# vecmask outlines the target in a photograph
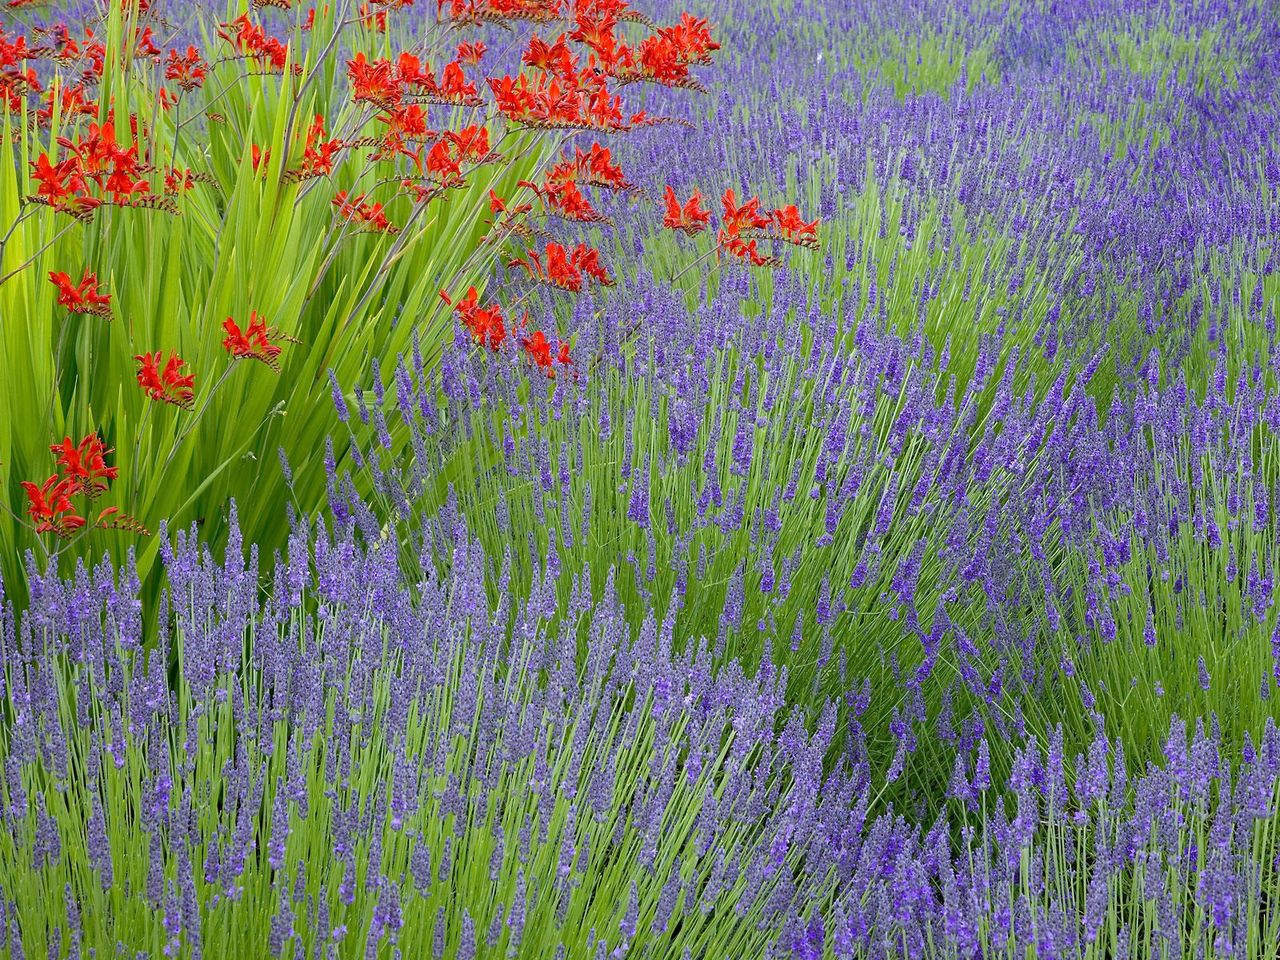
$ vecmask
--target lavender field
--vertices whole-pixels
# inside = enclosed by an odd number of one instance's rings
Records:
[[[16,0],[0,11],[0,957],[370,960],[1280,959],[1280,18],[1271,2],[1212,0],[328,0]]]

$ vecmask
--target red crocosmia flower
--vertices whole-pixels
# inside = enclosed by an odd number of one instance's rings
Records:
[[[598,55],[602,63],[609,67],[617,62],[619,55],[619,42],[616,32],[619,11],[602,9],[600,4],[584,4],[577,5],[574,22],[576,27],[569,35],[569,39],[582,43],[590,48]]]
[[[438,195],[440,191],[440,187],[429,187],[412,179],[406,178],[401,180],[401,188],[412,197],[415,203],[426,203]]]
[[[564,219],[579,222],[589,222],[608,223],[610,219],[598,212],[581,192],[575,181],[570,179],[557,182],[549,182],[544,186],[525,180],[518,181],[518,186],[530,189],[543,200],[549,211]]]
[[[487,51],[487,47],[485,43],[481,41],[475,42],[465,42],[460,44],[457,49],[457,59],[462,62],[472,65],[478,65]]]
[[[433,90],[437,87],[434,75],[430,68],[422,63],[418,57],[407,51],[401,53],[396,63],[395,74],[401,84]]]
[[[500,78],[489,78],[487,82],[494,97],[496,108],[505,116],[513,120],[525,119],[530,113],[534,98],[527,77],[521,73],[518,78],[507,75]]]
[[[165,362],[163,352],[146,353],[133,357],[138,363],[137,380],[146,395],[153,400],[172,404],[190,410],[194,402],[194,375],[181,373],[185,362],[175,353]]]
[[[483,308],[479,306],[477,289],[471,285],[465,297],[455,303],[443,290],[440,294],[443,300],[453,308],[460,321],[468,328],[481,346],[489,346],[492,350],[497,351],[506,337],[506,328],[500,305]]]
[[[398,228],[389,222],[380,203],[367,202],[363,193],[350,198],[346,191],[340,191],[331,202],[338,208],[340,215],[349,221],[363,225],[364,229],[373,232],[398,233]]]
[[[276,71],[283,70],[288,58],[288,46],[276,38],[267,36],[261,26],[253,23],[246,13],[232,21],[219,26],[218,35],[229,42],[239,55],[254,62],[263,69]],[[298,74],[301,70],[300,65],[295,65],[294,72]]]
[[[505,213],[515,216],[526,214],[532,210],[532,204],[527,203],[510,206],[506,200],[491,189],[489,193],[489,202],[490,212],[494,214]]]
[[[359,7],[358,15],[361,26],[372,31],[385,33],[387,29],[387,13],[383,11],[372,11],[367,1]]]
[[[472,125],[457,131],[447,131],[443,132],[443,138],[453,144],[457,148],[459,160],[463,161],[482,162],[490,157],[491,152],[488,128],[478,125]]]
[[[754,197],[740,205],[737,205],[735,191],[730,188],[725,190],[722,196],[724,230],[731,236],[738,236],[743,230],[763,229],[770,224],[771,218],[759,212],[760,201],[758,197]]]
[[[572,365],[572,361],[567,343],[561,342],[558,350],[553,354],[551,344],[544,333],[540,330],[536,330],[530,336],[520,338],[521,345],[532,362],[550,378],[555,378],[555,363],[566,366]]]
[[[428,153],[425,163],[427,174],[443,185],[452,185],[461,180],[461,169],[459,160],[455,158],[448,141],[443,139],[436,142]]]
[[[110,305],[112,296],[100,292],[95,274],[86,267],[79,285],[73,285],[68,274],[61,272],[49,272],[49,279],[58,289],[58,303],[72,313],[88,314],[110,319],[111,315]]]
[[[32,178],[39,184],[35,200],[78,217],[87,218],[103,201],[91,196],[80,157],[73,154],[54,164],[46,153],[42,153],[32,164],[33,170]]]
[[[711,62],[710,54],[722,47],[711,39],[709,23],[705,18],[696,18],[684,11],[678,24],[660,30],[659,35],[669,38],[679,49],[685,62],[704,64]]]
[[[691,236],[707,228],[711,213],[701,206],[702,198],[701,192],[695,189],[688,200],[681,204],[678,200],[673,187],[667,184],[664,191],[665,213],[663,224],[665,228],[681,231]]]
[[[571,258],[566,255],[565,247],[551,241],[545,248],[546,263],[544,276],[547,281],[556,286],[575,292],[581,290],[583,282],[581,273]]]
[[[621,106],[621,96],[611,96],[606,88],[602,84],[591,98],[585,111],[585,125],[597,129],[609,131],[620,130],[625,126],[622,115]]]
[[[269,148],[264,150],[257,144],[251,145],[251,160],[252,168],[256,173],[265,165],[270,163],[271,152]]]
[[[611,151],[597,142],[587,151],[575,147],[573,156],[569,156],[549,170],[544,180],[549,186],[572,182],[576,184],[595,186],[617,191],[635,190],[634,185],[628,182],[620,166],[611,159]]]
[[[542,331],[538,330],[528,337],[521,338],[521,345],[535,364],[546,371],[549,376],[554,376],[553,359],[550,344]]]
[[[449,62],[444,68],[439,86],[439,96],[446,101],[463,105],[473,105],[477,103],[477,87],[466,80],[461,64],[457,60]]]
[[[602,285],[612,286],[614,281],[600,262],[600,255],[598,250],[580,242],[574,250],[571,259],[571,264],[584,274]]]
[[[166,62],[165,79],[175,81],[180,89],[187,92],[203,86],[207,75],[207,65],[203,60],[195,46],[188,46],[184,55],[175,49],[171,49]]]
[[[76,514],[70,499],[76,488],[73,479],[60,477],[56,472],[40,485],[24,480],[21,485],[28,498],[28,513],[38,533],[52,532],[64,538],[85,525],[84,518]]]
[[[529,45],[522,57],[522,63],[557,77],[563,80],[571,80],[576,77],[578,70],[578,60],[569,49],[566,40],[566,36],[563,32],[551,45],[535,34],[531,39]]]
[[[403,95],[403,80],[398,75],[389,60],[368,61],[362,53],[357,53],[354,59],[348,62],[348,73],[353,91],[353,100],[357,102],[364,101],[386,109],[390,109],[400,105]],[[405,64],[402,58],[401,69]]]
[[[778,258],[762,255],[757,249],[757,240],[753,238],[748,241],[742,237],[729,234],[721,230],[718,235],[720,246],[738,258],[746,260],[754,266],[776,266],[782,264]]]
[[[340,139],[326,139],[325,118],[317,113],[307,131],[303,157],[298,169],[289,171],[291,178],[297,180],[323,176],[331,173],[338,153],[346,144]]]
[[[182,193],[194,189],[197,181],[196,175],[188,168],[184,169],[172,166],[165,174],[165,193],[170,194]]]
[[[162,50],[154,43],[154,29],[147,25],[139,35],[135,48],[135,56],[157,59],[162,55]]]
[[[258,360],[279,372],[278,357],[281,351],[280,347],[271,342],[274,339],[284,339],[276,331],[268,329],[264,320],[253,310],[247,328],[242,330],[232,318],[228,317],[223,323],[223,327],[227,334],[222,344],[235,359],[249,358]]]
[[[130,116],[130,131],[135,145],[125,148],[117,139],[114,121],[109,118],[101,124],[90,122],[88,132],[75,141],[65,137],[58,138],[58,144],[78,159],[77,173],[82,177],[81,182],[91,181],[111,195],[112,202],[121,205],[137,205],[133,195],[146,195],[151,190],[148,182],[140,177],[144,170],[139,154],[139,130],[136,116]]]
[[[55,105],[64,119],[79,116],[97,117],[99,109],[97,102],[88,98],[83,84],[78,83],[64,87],[56,84],[49,87],[45,103],[37,112],[37,121],[46,125],[52,122]],[[4,84],[3,65],[5,61],[3,51],[0,49],[0,89]]]
[[[802,246],[816,247],[818,243],[817,235],[818,219],[808,223],[802,220],[795,205],[791,205],[773,210],[772,217],[773,225],[782,240]]]
[[[422,148],[412,149],[407,145],[410,140],[419,141],[434,137],[436,133],[427,127],[427,114],[419,104],[410,104],[390,109],[387,113],[378,116],[378,122],[388,125],[380,147],[370,158],[376,160],[402,154],[412,159],[418,169],[422,169]]]
[[[584,244],[580,244],[570,253],[559,243],[549,241],[542,256],[530,249],[525,258],[518,258],[510,261],[509,266],[523,268],[534,278],[572,292],[578,292],[582,289],[585,275],[604,285],[612,285],[614,281],[600,263],[598,250]]]
[[[31,48],[25,48],[25,38],[19,38],[19,54],[9,58],[2,26],[0,26],[0,64],[7,64],[0,67],[0,104],[7,108],[10,113],[19,113],[27,101],[27,95],[45,91],[34,68],[20,69],[13,65],[33,52]]]
[[[110,453],[96,433],[87,434],[77,445],[68,436],[59,444],[51,445],[50,450],[55,454],[58,466],[63,468],[72,486],[72,492],[81,493],[93,498],[106,491],[109,481],[118,478],[118,468],[106,466],[105,456]]]

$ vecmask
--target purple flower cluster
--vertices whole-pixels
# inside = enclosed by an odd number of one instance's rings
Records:
[[[617,587],[636,624],[648,607],[687,609],[691,631],[717,637],[713,652],[754,663],[770,655],[791,666],[791,694],[844,695],[872,677],[880,721],[898,704],[894,749],[915,753],[917,732],[962,726],[941,740],[970,753],[984,729],[1021,737],[1025,710],[1041,710],[1032,727],[1044,729],[1064,710],[1073,743],[1092,736],[1091,712],[1139,697],[1147,727],[1163,729],[1174,709],[1206,716],[1225,695],[1237,708],[1223,719],[1232,744],[1272,715],[1277,523],[1275,464],[1280,430],[1279,353],[1228,377],[1222,354],[1210,390],[1201,395],[1185,372],[1163,366],[1154,350],[1104,407],[1096,389],[1112,351],[1100,350],[1080,367],[1062,362],[1046,383],[1025,372],[1004,334],[981,337],[966,382],[954,375],[952,348],[935,349],[927,336],[896,334],[872,286],[870,312],[852,295],[835,313],[822,313],[801,278],[781,278],[768,311],[752,315],[747,290],[729,275],[714,298],[692,313],[660,283],[633,284],[626,299],[586,306],[574,315],[579,354],[600,358],[577,378],[534,390],[520,365],[471,352],[462,334],[434,369],[412,357],[400,362],[386,418],[411,436],[412,460],[390,463],[375,435],[348,448],[392,515],[439,502],[442,481],[453,484],[463,513],[489,551],[534,540],[529,560],[516,560],[516,586],[531,583],[539,562],[560,575],[562,592],[581,564],[626,561]],[[350,484],[334,475],[332,509],[373,529],[378,523]],[[952,699],[946,719],[924,703],[944,693]]]
[[[391,955],[620,957],[646,955],[820,957],[955,955],[1075,955],[1091,947],[1116,955],[1274,956],[1280,860],[1274,827],[1280,793],[1280,732],[1273,723],[1232,757],[1217,731],[1172,724],[1161,761],[1136,777],[1100,723],[1087,752],[1069,763],[1060,727],[1044,750],[1031,738],[1016,750],[1007,787],[991,782],[982,738],[975,767],[958,760],[948,790],[956,805],[926,828],[892,809],[879,810],[858,706],[831,701],[814,713],[787,705],[785,670],[714,661],[706,643],[672,644],[684,610],[651,608],[638,630],[629,625],[611,574],[594,600],[589,567],[560,598],[554,571],[544,568],[525,603],[511,597],[512,556],[486,556],[451,510],[423,525],[413,576],[401,576],[394,539],[367,540],[347,521],[333,531],[296,522],[288,555],[273,565],[273,589],[260,592],[256,555],[234,541],[220,564],[192,533],[164,541],[167,588],[153,645],[139,644],[132,573],[104,565],[63,580],[31,570],[32,601],[17,624],[7,602],[0,634],[10,720],[0,738],[4,947],[11,955],[256,956],[330,957]]]

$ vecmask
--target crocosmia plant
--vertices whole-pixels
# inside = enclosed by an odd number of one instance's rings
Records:
[[[1280,19],[1263,0],[1164,3],[910,0],[10,0],[0,12],[0,958],[64,960],[917,960],[1280,960]]]

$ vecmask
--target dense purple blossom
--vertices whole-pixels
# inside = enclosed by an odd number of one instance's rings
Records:
[[[76,581],[50,578],[5,653],[10,690],[64,683],[92,701],[88,731],[63,712],[44,714],[41,727],[98,754],[112,742],[141,779],[86,780],[84,767],[69,768],[62,792],[90,812],[87,840],[66,833],[68,805],[51,806],[47,761],[4,740],[5,762],[30,786],[2,793],[18,847],[0,861],[12,883],[67,870],[64,929],[82,928],[78,906],[126,879],[147,891],[147,904],[107,930],[126,944],[146,942],[153,924],[175,952],[218,943],[267,876],[271,909],[261,949],[285,957],[300,943],[383,943],[470,957],[489,947],[519,952],[533,921],[541,944],[581,945],[569,918],[592,910],[598,943],[684,942],[742,915],[741,935],[801,957],[872,955],[875,943],[940,941],[968,951],[983,937],[970,918],[998,914],[1007,891],[1029,887],[1032,899],[1012,914],[1016,938],[1049,952],[1077,942],[1110,943],[1098,913],[1113,884],[1146,883],[1172,924],[1201,917],[1195,935],[1228,954],[1252,921],[1249,891],[1271,884],[1273,834],[1249,826],[1275,817],[1280,793],[1280,731],[1269,723],[1258,748],[1228,756],[1216,728],[1174,726],[1166,750],[1170,763],[1125,775],[1123,747],[1102,736],[1073,767],[1064,763],[1058,734],[1047,752],[1030,740],[1018,752],[1008,794],[988,780],[986,739],[980,739],[974,777],[957,762],[955,821],[944,815],[927,832],[892,810],[866,815],[875,772],[855,751],[829,762],[836,729],[857,722],[851,706],[831,702],[819,717],[785,705],[785,672],[713,661],[704,645],[676,654],[669,626],[632,631],[614,592],[573,602],[589,617],[587,675],[574,670],[578,634],[558,603],[543,607],[550,576],[500,621],[483,585],[494,566],[454,518],[442,514],[422,529],[450,564],[404,580],[384,545],[317,527],[311,535],[304,596],[244,594],[242,559],[216,563],[191,533],[167,550],[171,584],[184,583],[167,648],[182,664],[176,687],[152,692],[134,682],[151,658],[111,636],[106,596],[70,617],[58,600]],[[84,668],[70,672],[50,651],[65,649],[72,623],[88,644]],[[177,732],[204,716],[218,718],[188,755]],[[591,904],[589,886],[606,878],[622,883],[617,904]],[[1066,862],[1049,851],[1077,835],[1088,846]],[[222,804],[196,806],[211,777],[221,778]],[[602,771],[611,778],[608,797],[583,807]],[[17,913],[14,923],[29,947],[44,941]],[[394,799],[412,782],[421,784],[393,822]],[[1203,830],[1204,843],[1190,852],[1184,842],[1193,823]],[[294,756],[313,777],[289,787]],[[708,750],[725,738],[749,737],[740,749]],[[159,704],[131,721],[138,694]],[[326,921],[306,905],[316,893],[326,902]],[[690,819],[688,834],[670,831],[672,815]],[[500,785],[505,801],[489,806],[491,785]],[[414,777],[370,774],[409,766]],[[323,586],[335,561],[345,577]],[[1167,928],[1142,926],[1131,933],[1144,938]],[[1077,801],[1069,800],[1060,780],[1074,781]],[[441,745],[410,754],[406,742]],[[333,759],[336,776],[314,778]],[[141,839],[141,862],[127,851]],[[1023,929],[1023,909],[1039,918]]]

